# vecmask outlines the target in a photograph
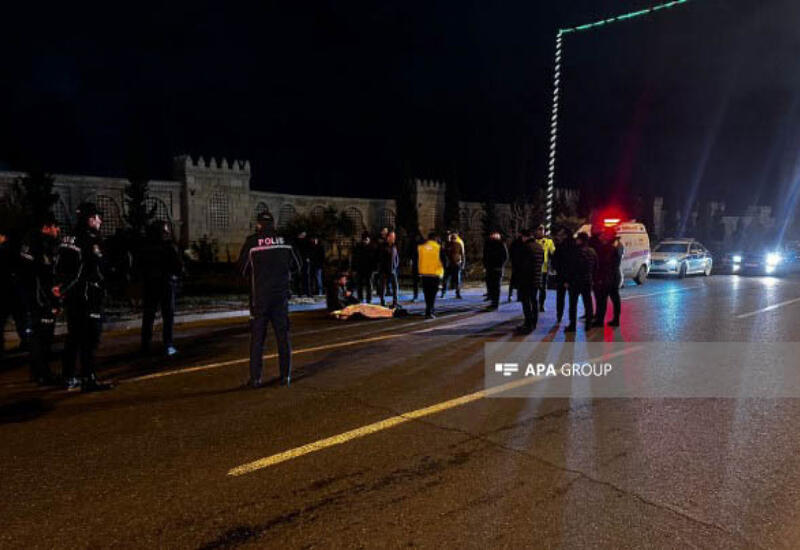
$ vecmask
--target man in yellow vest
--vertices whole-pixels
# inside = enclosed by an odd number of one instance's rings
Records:
[[[437,241],[435,232],[430,232],[426,241],[418,246],[418,271],[422,284],[426,307],[425,312],[426,319],[430,319],[435,318],[435,300],[444,271],[441,246]]]
[[[546,296],[548,278],[549,262],[552,255],[555,251],[555,245],[552,239],[545,234],[545,229],[544,225],[539,225],[536,230],[535,235],[537,243],[541,246],[544,251],[544,261],[542,265],[542,279],[539,288],[538,302],[540,312],[546,311],[544,307]]]

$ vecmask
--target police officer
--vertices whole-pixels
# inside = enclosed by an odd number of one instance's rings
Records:
[[[266,212],[258,215],[255,234],[248,236],[241,250],[238,262],[240,273],[250,279],[251,340],[250,359],[250,377],[248,385],[253,388],[262,387],[263,350],[267,324],[272,323],[278,346],[280,380],[282,384],[289,385],[291,378],[291,348],[289,330],[288,300],[290,295],[291,275],[300,271],[300,265],[292,247],[284,238],[276,233],[272,216]]]
[[[60,229],[52,213],[47,213],[42,220],[41,227],[26,237],[21,245],[19,271],[21,287],[26,296],[26,302],[31,305],[32,323],[32,333],[30,362],[32,379],[39,385],[49,385],[55,383],[55,378],[49,369],[49,359],[53,340],[55,320],[61,308],[60,299],[52,292],[55,285],[55,268],[59,246],[59,238]]]
[[[84,202],[78,207],[76,232],[74,237],[65,237],[59,248],[56,270],[56,282],[52,293],[64,301],[68,332],[62,358],[63,365],[62,373],[67,389],[81,388],[84,393],[111,389],[112,385],[98,382],[95,370],[96,351],[100,340],[105,292],[105,282],[103,244],[100,228],[102,224],[102,214],[92,202]],[[81,377],[80,381],[75,377],[77,357],[80,357]]]
[[[148,237],[139,254],[139,266],[143,283],[143,313],[141,333],[141,349],[144,354],[149,352],[152,341],[155,312],[160,306],[162,318],[162,333],[164,352],[168,357],[178,353],[173,344],[173,331],[176,295],[183,269],[183,262],[179,251],[174,241],[171,227],[168,222],[158,221],[152,224],[148,230]]]

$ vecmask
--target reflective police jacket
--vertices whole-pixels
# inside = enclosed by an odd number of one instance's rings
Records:
[[[56,283],[55,274],[55,269],[58,257],[59,240],[36,232],[24,238],[20,251],[19,273],[21,286],[26,295],[28,303],[35,318],[41,322],[52,321],[55,315],[55,311],[60,308],[60,299],[53,295],[52,290]]]
[[[60,293],[68,307],[73,306],[86,307],[93,318],[101,314],[105,295],[105,265],[102,238],[99,232],[89,229],[79,232],[75,237],[70,236],[64,237],[59,248],[55,274],[56,283],[60,288]]]
[[[268,306],[271,301],[279,297],[287,297],[290,293],[290,282],[292,273],[299,272],[300,266],[293,247],[284,238],[271,231],[258,234],[253,234],[248,237],[242,247],[238,262],[239,272],[250,280],[251,307],[257,310]]]

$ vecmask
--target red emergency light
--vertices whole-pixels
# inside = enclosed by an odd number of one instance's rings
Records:
[[[621,222],[621,218],[605,218],[603,221],[604,226],[607,227],[613,227],[617,225]]]

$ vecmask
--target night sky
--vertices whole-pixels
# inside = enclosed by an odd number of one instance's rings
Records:
[[[154,178],[170,178],[172,155],[184,153],[247,158],[254,164],[254,187],[273,191],[391,197],[401,179],[411,176],[458,181],[463,197],[480,200],[494,193],[499,198],[543,185],[545,179],[555,30],[651,5],[651,0],[528,2],[267,2],[248,8],[192,1],[80,9],[66,2],[46,9],[32,3],[14,5],[4,33],[3,77],[0,89],[0,168],[23,170],[39,166],[51,171],[123,176],[134,168],[144,169]],[[633,189],[664,194],[676,200],[720,198],[735,206],[782,198],[800,145],[800,31],[800,3],[795,1],[693,0],[686,4],[652,16],[566,37],[558,185],[581,188],[588,196],[622,195]]]

